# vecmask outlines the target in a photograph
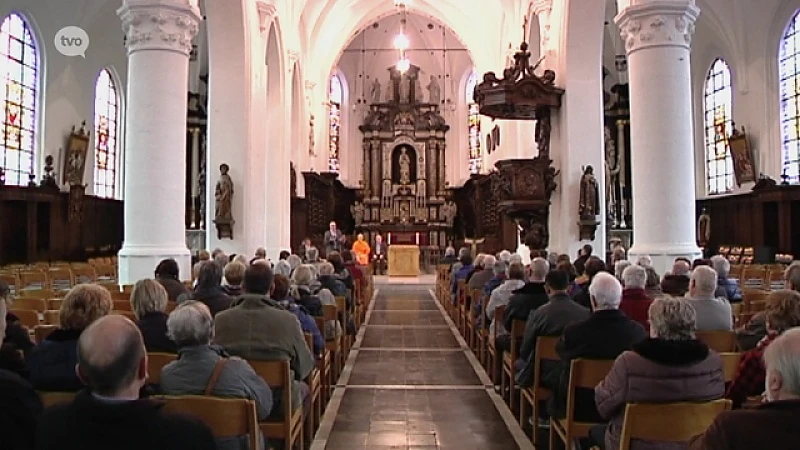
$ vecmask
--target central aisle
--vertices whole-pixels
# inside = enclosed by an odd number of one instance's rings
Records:
[[[534,449],[500,398],[494,392],[489,379],[434,298],[429,285],[383,284],[376,283],[376,298],[367,314],[366,324],[360,332],[312,446],[312,450],[450,449],[467,450]]]

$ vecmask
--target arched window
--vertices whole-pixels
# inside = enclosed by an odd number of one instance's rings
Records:
[[[728,145],[728,138],[732,130],[732,98],[731,73],[728,65],[723,59],[717,59],[713,64],[707,75],[704,90],[704,120],[707,188],[709,194],[720,194],[732,191],[734,180],[733,163]]]
[[[338,75],[334,75],[330,78],[329,89],[329,103],[330,107],[329,122],[330,129],[329,132],[329,171],[335,173],[339,173],[340,167],[339,159],[340,147],[341,117],[341,110],[343,102],[343,88],[341,80]]]
[[[38,76],[39,78],[37,46],[32,31],[20,15],[13,13],[4,19],[0,28],[0,80],[0,105],[2,105],[2,134],[0,134],[0,166],[4,173],[5,185],[25,185],[28,181],[28,175],[34,173],[35,138],[36,130]]]
[[[800,11],[792,19],[785,32],[780,45],[779,58],[779,76],[781,115],[782,158],[784,174],[788,176],[790,182],[797,183],[800,179]]]
[[[119,105],[117,89],[109,71],[105,69],[99,73],[95,87],[95,140],[94,193],[98,197],[116,198],[117,136],[119,113]]]
[[[478,82],[478,77],[477,73],[472,73],[466,84],[465,96],[468,109],[468,132],[469,154],[469,170],[470,174],[475,174],[480,173],[482,166],[481,133],[481,123],[478,104],[474,100],[473,96],[474,90]]]

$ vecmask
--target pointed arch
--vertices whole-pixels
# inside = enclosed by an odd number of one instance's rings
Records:
[[[800,181],[800,66],[800,10],[793,16],[785,30],[779,48],[778,68],[780,97],[780,112],[782,155],[782,168],[792,184]]]
[[[469,174],[477,174],[481,172],[483,158],[481,144],[481,119],[478,106],[474,99],[473,93],[479,79],[477,73],[473,72],[469,77],[466,84],[464,93],[468,110],[467,114],[468,122],[468,129]]]
[[[117,169],[119,165],[119,138],[120,100],[117,85],[111,72],[107,69],[102,69],[98,75],[95,85],[94,143],[95,152],[94,177],[94,195],[107,198],[117,198],[119,190],[117,188]]]
[[[329,82],[328,98],[329,104],[329,152],[328,156],[329,166],[329,171],[335,173],[339,173],[340,169],[341,134],[342,122],[342,107],[344,103],[344,85],[341,77],[338,71],[330,77]]]
[[[731,71],[729,65],[722,59],[718,58],[712,64],[707,74],[704,86],[704,134],[705,144],[707,193],[710,195],[727,193],[733,191],[734,179],[733,163],[728,144],[728,138],[732,130],[733,97]]]
[[[35,173],[37,122],[39,114],[40,72],[39,63],[40,59],[38,45],[32,29],[21,14],[13,12],[4,18],[0,26],[0,105],[3,115],[0,133],[0,166],[3,170],[5,183],[9,185],[25,185],[28,181],[28,175]]]

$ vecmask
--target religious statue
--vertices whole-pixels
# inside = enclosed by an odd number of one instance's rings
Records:
[[[423,92],[422,88],[421,81],[417,75],[414,79],[414,90],[415,102],[418,103],[423,103],[424,101]]]
[[[410,97],[410,89],[411,81],[406,73],[400,76],[399,89],[400,104],[405,104],[409,103]]]
[[[429,103],[434,104],[440,104],[441,100],[441,89],[439,85],[435,75],[430,75],[430,82],[427,87],[427,89],[429,92]]]
[[[364,217],[364,205],[360,202],[356,202],[351,208],[351,212],[355,221],[356,227],[360,227],[363,221]]]
[[[54,159],[52,155],[46,155],[45,161],[44,174],[41,181],[41,187],[44,187],[52,189],[59,189],[56,179],[53,166]]]
[[[374,104],[380,103],[381,95],[381,84],[377,78],[375,78],[371,86],[370,95],[371,102]]]
[[[581,179],[580,184],[579,218],[583,219],[586,218],[590,220],[594,219],[598,215],[599,199],[598,184],[593,173],[593,167],[590,165],[584,169],[584,173]]]
[[[404,185],[409,184],[411,181],[410,168],[411,170],[411,163],[410,158],[406,152],[405,147],[401,151],[398,162],[400,171],[400,183]]]
[[[441,215],[445,220],[448,227],[452,227],[457,213],[457,205],[452,201],[447,201],[441,208]]]
[[[234,188],[232,180],[228,174],[229,170],[229,166],[224,163],[220,165],[220,177],[216,185],[215,194],[215,217],[214,222],[217,226],[218,238],[222,239],[226,238],[233,239],[233,228],[234,220],[232,214],[232,200],[234,193]]]
[[[612,139],[610,127],[605,127],[605,155],[606,193],[607,211],[609,218],[615,226],[618,224],[616,215],[617,195],[617,187],[620,170],[620,162],[618,153],[616,148],[615,141]]]
[[[394,85],[393,80],[390,79],[389,83],[386,90],[385,97],[385,102],[389,103],[393,103],[395,101],[394,96]]]
[[[315,139],[314,124],[315,116],[311,113],[309,121],[309,155],[316,156],[315,149]]]
[[[697,229],[697,237],[699,247],[707,247],[710,242],[711,234],[711,218],[707,211],[708,210],[704,207],[698,220]]]
[[[540,113],[537,113],[537,118],[535,128],[535,141],[537,145],[540,157],[549,157],[551,129],[551,119],[549,110],[546,110]]]

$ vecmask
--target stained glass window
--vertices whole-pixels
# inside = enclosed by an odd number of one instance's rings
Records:
[[[780,45],[779,58],[779,76],[781,115],[781,130],[783,171],[788,176],[791,183],[800,182],[800,106],[800,47],[800,11],[792,19],[785,32]]]
[[[330,78],[329,97],[330,112],[329,117],[330,126],[329,135],[329,171],[335,173],[339,173],[340,168],[339,155],[340,151],[341,111],[343,100],[343,95],[341,79],[336,74]]]
[[[95,145],[94,194],[99,197],[116,198],[117,136],[119,108],[117,90],[112,77],[108,70],[103,69],[98,76],[95,88],[95,132],[94,141]]]
[[[25,185],[28,181],[28,175],[34,172],[35,136],[36,130],[38,75],[38,61],[37,46],[30,28],[20,15],[13,13],[4,19],[0,28],[0,75],[2,82],[0,89],[0,104],[3,112],[2,131],[0,138],[0,166],[4,170],[5,184],[10,185]]]
[[[466,102],[468,109],[468,133],[469,155],[469,170],[470,174],[476,174],[480,173],[482,166],[481,131],[481,123],[478,104],[474,102],[473,93],[478,81],[478,77],[477,73],[473,73],[470,77],[466,85]]]
[[[732,130],[732,98],[731,73],[728,65],[723,59],[717,59],[712,66],[707,74],[704,91],[704,118],[707,190],[709,194],[720,194],[732,191],[734,182],[733,163],[728,145],[728,138]]]

